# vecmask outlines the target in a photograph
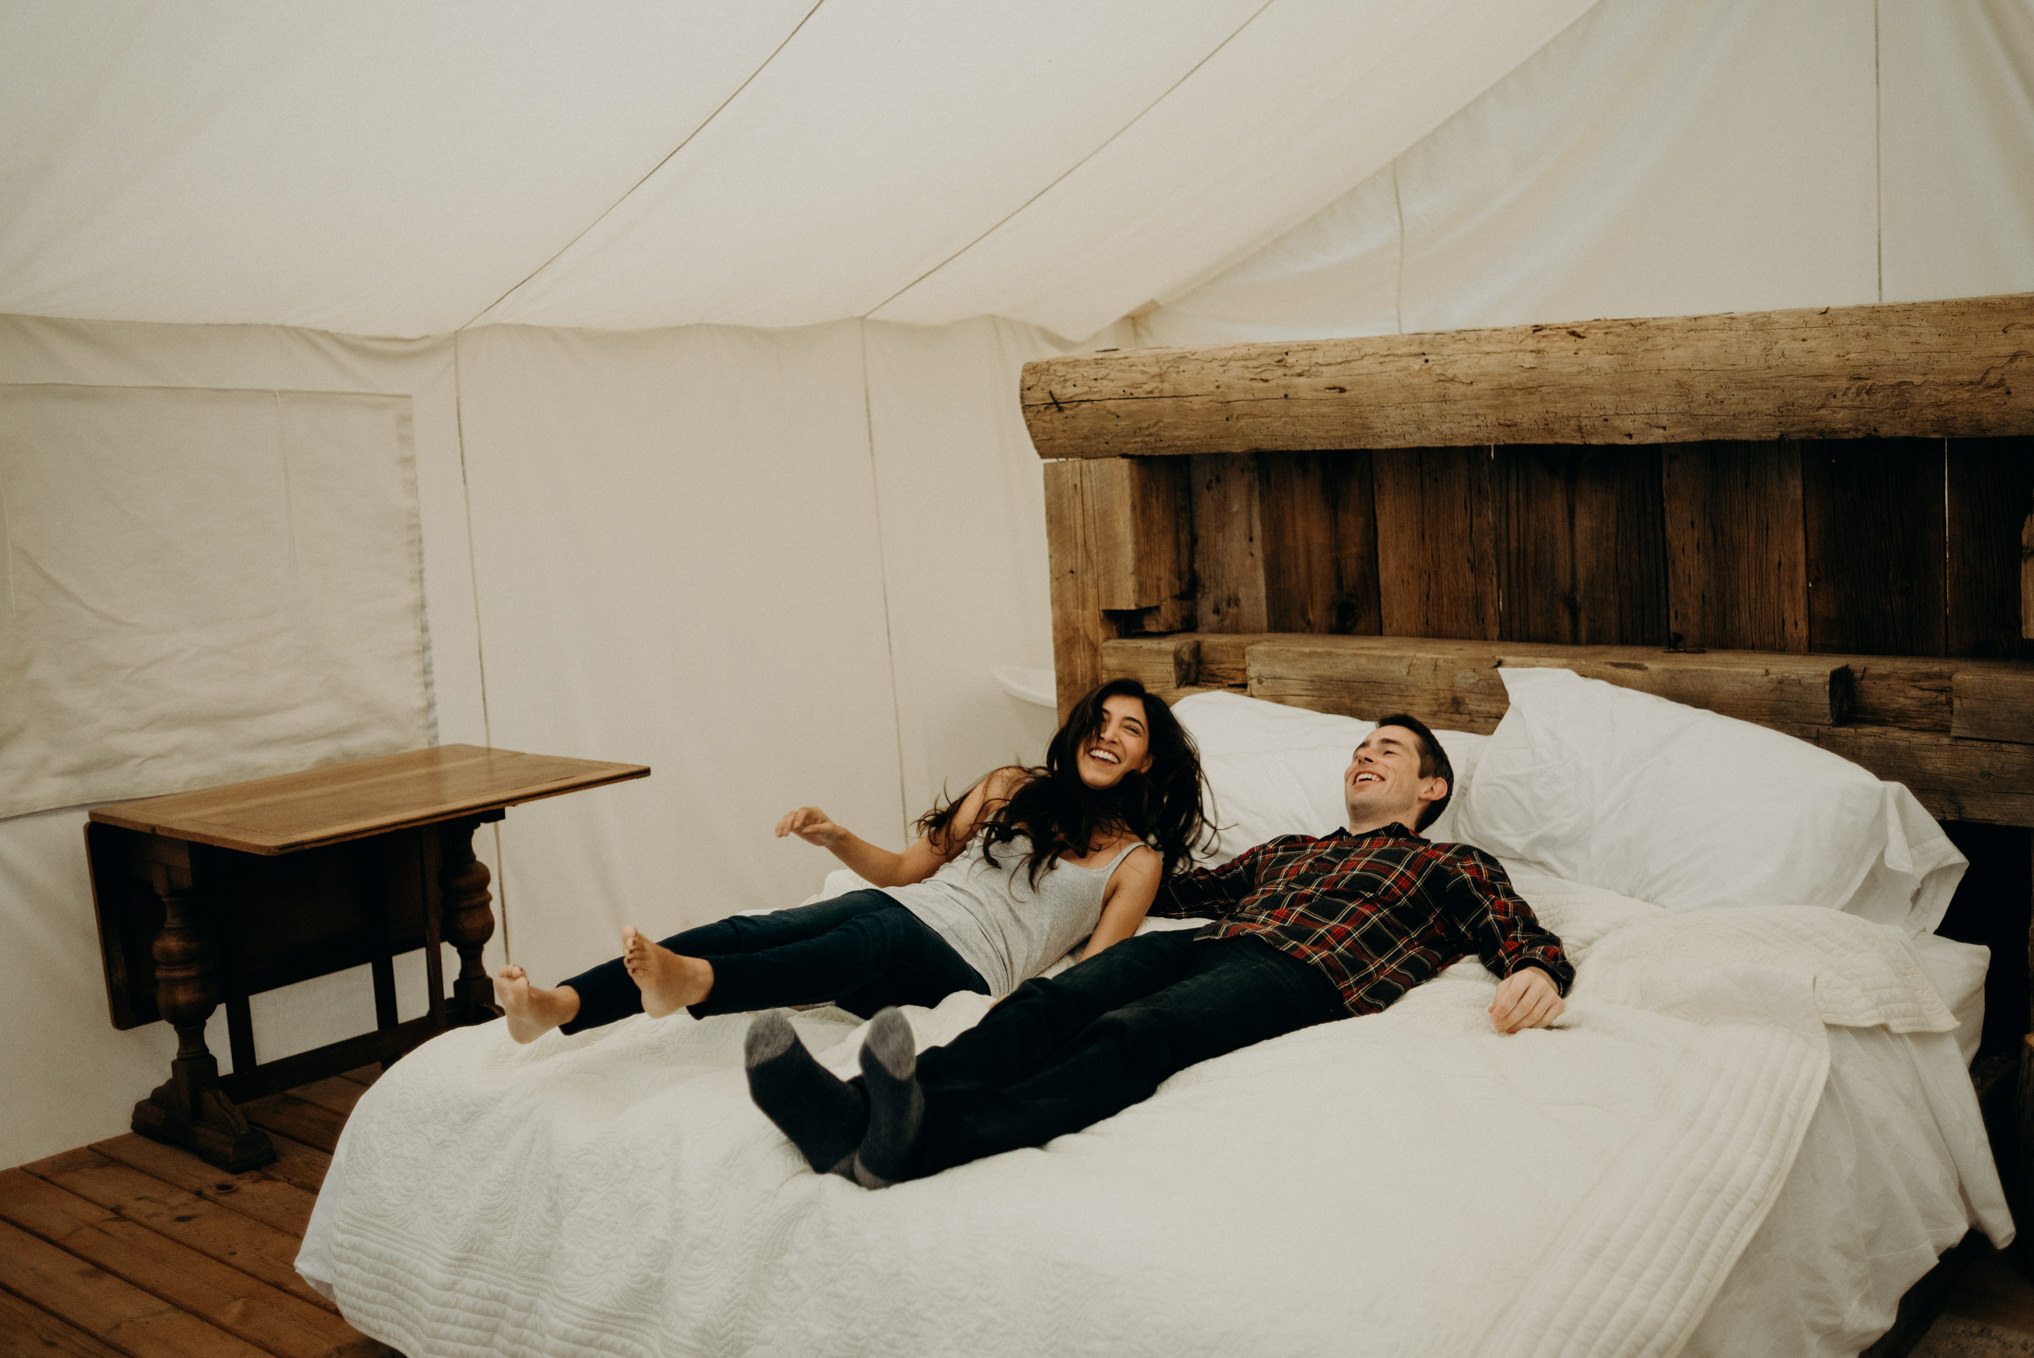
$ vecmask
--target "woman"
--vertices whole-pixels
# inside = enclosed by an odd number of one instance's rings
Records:
[[[1004,995],[1087,936],[1083,959],[1134,933],[1165,874],[1181,868],[1205,830],[1198,751],[1165,705],[1132,679],[1106,682],[1080,700],[1051,741],[1044,767],[997,769],[954,802],[935,808],[917,822],[920,837],[900,854],[870,845],[810,806],[786,814],[775,830],[824,847],[876,888],[765,915],[731,917],[654,943],[625,927],[623,955],[548,989],[531,985],[523,968],[511,963],[496,972],[496,991],[515,1041],[527,1043],[555,1027],[572,1033],[641,1012],[660,1018],[686,1007],[695,1017],[831,1001],[864,1018],[892,1005],[932,1005],[957,990]]]

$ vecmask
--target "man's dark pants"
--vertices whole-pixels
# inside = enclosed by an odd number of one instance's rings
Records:
[[[1002,1151],[1043,1144],[1058,1135],[1085,1128],[1151,1096],[1165,1079],[1185,1067],[1297,1029],[1348,1016],[1334,985],[1314,968],[1253,937],[1198,941],[1193,930],[1171,930],[1127,939],[1054,978],[1029,980],[955,1042],[920,1053],[917,1067],[925,1113],[910,1173],[914,1178]]]

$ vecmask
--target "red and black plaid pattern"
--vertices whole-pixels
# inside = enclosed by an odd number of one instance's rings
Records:
[[[1161,888],[1151,913],[1178,917],[1213,916],[1217,921],[1196,936],[1209,939],[1252,935],[1316,967],[1336,985],[1351,1013],[1378,1012],[1455,960],[1474,952],[1500,978],[1525,965],[1541,967],[1565,996],[1575,976],[1558,937],[1541,927],[1528,904],[1515,894],[1502,866],[1492,856],[1467,845],[1430,843],[1399,824],[1357,836],[1342,829],[1327,837],[1285,836],[1248,850],[1224,866],[1174,876]]]

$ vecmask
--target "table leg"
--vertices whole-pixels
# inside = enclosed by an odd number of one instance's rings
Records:
[[[200,907],[187,876],[178,870],[159,868],[152,875],[153,886],[165,909],[164,923],[153,944],[159,1013],[176,1031],[180,1043],[168,1080],[135,1106],[132,1122],[134,1131],[157,1140],[186,1147],[211,1164],[235,1173],[272,1162],[277,1155],[267,1134],[249,1124],[220,1087],[217,1062],[204,1040],[205,1023],[217,1004],[216,966],[209,934],[199,917]]]
[[[456,1024],[476,1024],[500,1016],[502,1011],[493,1001],[493,988],[482,961],[482,950],[496,929],[491,909],[490,872],[474,855],[471,837],[482,820],[474,818],[442,823],[440,884],[445,939],[453,945],[461,964],[452,988],[451,1019]]]

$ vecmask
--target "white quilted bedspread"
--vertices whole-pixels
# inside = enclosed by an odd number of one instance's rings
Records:
[[[515,1046],[498,1024],[454,1032],[428,1043],[377,1082],[351,1118],[299,1266],[328,1283],[355,1324],[409,1354],[826,1355],[1671,1355],[1685,1342],[1778,1193],[1822,1088],[1829,1057],[1824,1023],[1941,1032],[1954,1024],[1895,931],[1825,909],[1773,908],[1677,913],[1520,872],[1519,886],[1580,960],[1580,980],[1559,1029],[1495,1036],[1484,1013],[1495,981],[1471,959],[1384,1012],[1296,1033],[1181,1072],[1150,1101],[1077,1135],[876,1193],[812,1172],[748,1100],[739,1061],[746,1020],[634,1019],[594,1033]],[[860,1032],[845,1014],[827,1009],[795,1017],[806,1043],[838,1070],[850,1071]],[[923,1044],[943,1040],[979,1018],[987,1002],[965,994],[911,1016]]]

